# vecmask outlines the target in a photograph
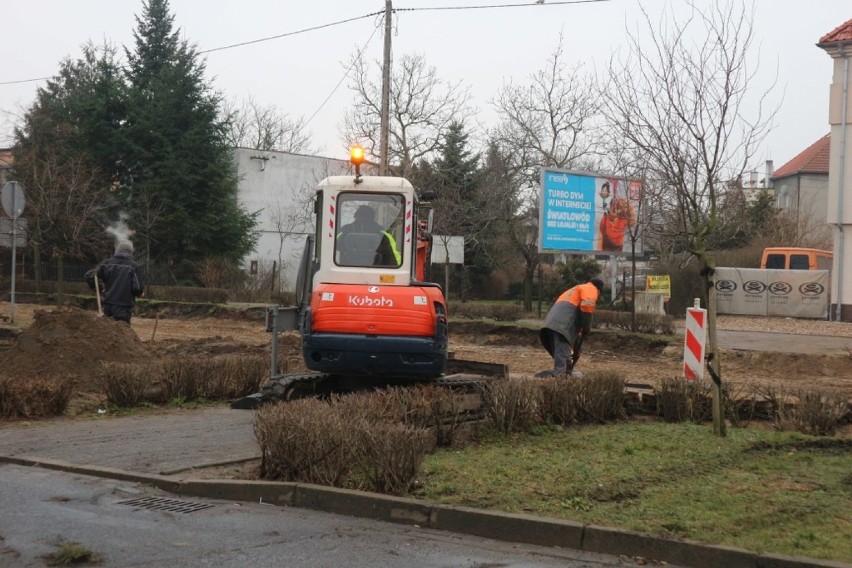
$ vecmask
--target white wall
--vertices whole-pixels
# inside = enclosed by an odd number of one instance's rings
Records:
[[[263,268],[271,269],[273,261],[281,265],[281,289],[292,291],[295,287],[297,273],[306,235],[314,233],[314,224],[312,203],[317,183],[328,176],[352,173],[350,163],[345,160],[242,148],[235,148],[234,155],[240,179],[238,186],[238,202],[250,213],[259,212],[258,225],[261,235],[254,251],[244,259],[247,270],[254,260]]]
[[[849,276],[852,271],[852,180],[852,69],[852,45],[845,43],[837,43],[827,46],[821,46],[833,59],[833,75],[829,99],[829,122],[831,126],[831,144],[829,161],[828,206],[827,222],[834,225],[834,259],[831,286],[832,319],[843,321],[852,321],[852,280]]]

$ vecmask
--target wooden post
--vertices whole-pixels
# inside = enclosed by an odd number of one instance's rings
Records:
[[[706,257],[705,262],[708,302],[707,310],[708,338],[707,352],[709,359],[707,363],[713,378],[712,389],[712,407],[714,434],[722,437],[726,437],[726,427],[724,413],[721,366],[721,358],[718,350],[716,320],[716,311],[717,307],[715,283],[715,257]]]

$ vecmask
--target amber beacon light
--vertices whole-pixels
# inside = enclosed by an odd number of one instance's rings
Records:
[[[353,145],[350,150],[350,161],[355,167],[356,175],[355,182],[356,184],[361,182],[360,166],[364,161],[364,151],[363,147],[358,145]]]

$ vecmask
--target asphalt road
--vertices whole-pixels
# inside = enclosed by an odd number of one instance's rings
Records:
[[[31,467],[0,464],[0,567],[46,567],[46,556],[59,550],[64,541],[80,544],[97,556],[100,567],[234,567],[239,566],[304,568],[449,567],[492,568],[609,567],[635,563],[615,557],[562,549],[513,544],[410,526],[256,503],[237,503],[200,499],[184,499],[138,484]],[[190,512],[172,512],[156,509],[150,500],[159,498]]]

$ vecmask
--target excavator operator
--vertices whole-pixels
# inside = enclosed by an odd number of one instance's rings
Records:
[[[375,221],[376,215],[375,210],[367,205],[360,205],[354,213],[354,221],[342,227],[340,235],[342,239],[348,235],[357,233],[377,235],[381,236],[372,265],[381,266],[399,266],[402,260],[393,235],[383,227]]]

